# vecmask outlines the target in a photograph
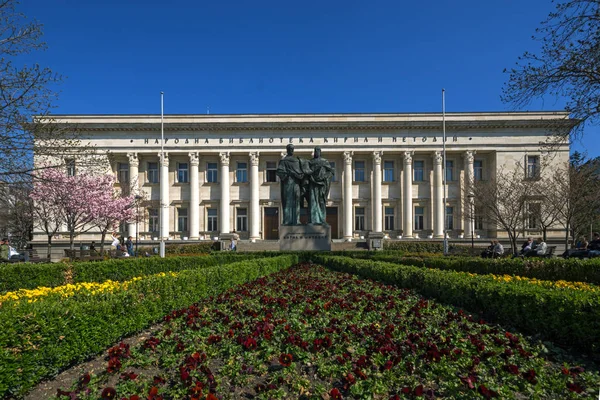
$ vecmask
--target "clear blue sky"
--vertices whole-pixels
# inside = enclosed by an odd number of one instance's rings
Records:
[[[447,112],[512,110],[500,100],[501,88],[507,78],[502,69],[512,66],[519,55],[538,46],[530,39],[535,29],[554,7],[550,0],[452,1],[397,1],[311,0],[300,2],[275,1],[119,0],[24,0],[19,10],[43,23],[48,50],[29,57],[65,76],[55,114],[160,113],[160,91],[165,91],[165,113],[212,113],[409,112],[441,112],[441,89],[446,88]],[[600,155],[600,128],[586,127],[585,137],[573,147],[594,157]],[[561,99],[549,98],[530,105],[529,110],[557,110],[565,105]]]

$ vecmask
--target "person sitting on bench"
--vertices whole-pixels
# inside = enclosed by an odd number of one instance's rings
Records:
[[[498,240],[494,240],[493,258],[501,257],[504,253],[504,249],[502,245]]]
[[[547,250],[547,244],[542,240],[544,239],[540,237],[538,238],[537,239],[537,243],[535,247],[524,255],[527,257],[543,256],[546,254]]]

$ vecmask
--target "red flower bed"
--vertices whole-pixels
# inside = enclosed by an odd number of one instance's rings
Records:
[[[381,399],[422,398],[581,398],[595,394],[599,374],[584,371],[581,367],[552,364],[538,355],[539,350],[522,337],[474,319],[465,313],[427,300],[413,292],[313,266],[303,265],[232,289],[215,298],[171,313],[165,317],[163,330],[134,349],[118,345],[111,350],[106,372],[91,378],[80,379],[71,392],[61,391],[61,395],[88,394],[101,398],[185,398],[190,399],[291,398],[358,399],[369,397]]]

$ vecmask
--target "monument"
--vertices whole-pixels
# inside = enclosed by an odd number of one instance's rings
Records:
[[[330,186],[334,171],[328,161],[321,157],[321,148],[315,147],[313,159],[307,160],[294,156],[294,147],[292,143],[286,146],[287,155],[280,162],[276,172],[281,182],[281,196],[283,220],[280,229],[280,250],[319,250],[323,251],[331,249],[331,228],[326,222],[326,207]],[[308,224],[304,225],[300,224],[300,210],[305,201],[308,205]]]

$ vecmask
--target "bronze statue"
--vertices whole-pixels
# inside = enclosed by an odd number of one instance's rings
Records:
[[[299,225],[300,221],[301,191],[301,183],[304,176],[299,158],[293,156],[294,148],[293,143],[286,146],[287,155],[279,163],[276,173],[281,182],[281,196],[283,215],[283,225]]]
[[[311,172],[309,176],[309,185],[308,189],[309,197],[308,205],[310,212],[309,224],[320,225],[326,224],[326,204],[334,171],[327,159],[321,158],[321,147],[315,147],[314,152],[314,158],[309,161],[309,167]]]
[[[283,215],[283,225],[300,225],[300,208],[306,198],[309,210],[309,224],[318,225],[326,224],[326,203],[334,170],[326,159],[321,158],[321,147],[316,147],[314,151],[314,158],[309,161],[293,156],[294,148],[293,144],[289,144],[286,148],[287,154],[280,162],[277,169],[277,173],[281,181],[281,196]]]

